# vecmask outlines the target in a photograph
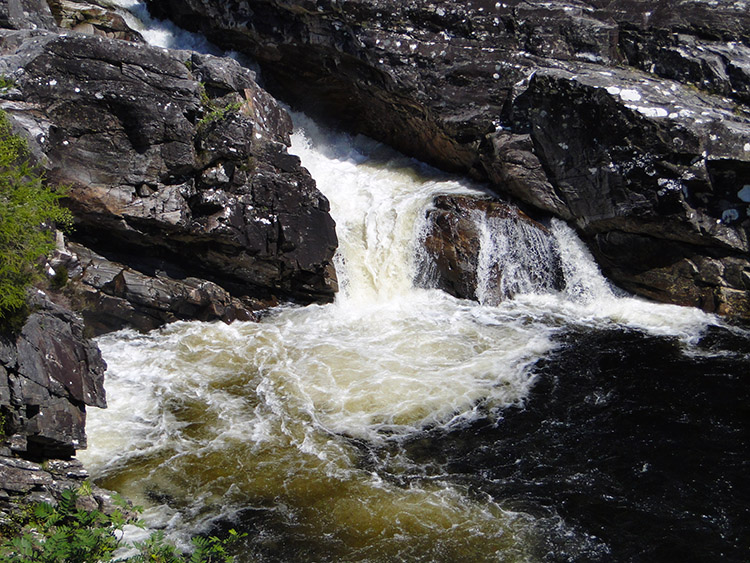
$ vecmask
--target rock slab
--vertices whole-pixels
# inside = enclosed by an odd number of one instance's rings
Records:
[[[33,459],[66,458],[74,455],[75,451],[86,447],[85,424],[85,405],[105,408],[106,401],[103,383],[106,366],[96,345],[84,336],[83,321],[70,311],[52,303],[42,292],[34,292],[29,299],[31,313],[19,333],[15,335],[0,335],[0,407],[3,417],[2,440],[3,448],[20,456]]]

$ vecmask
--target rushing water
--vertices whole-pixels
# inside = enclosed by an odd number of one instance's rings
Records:
[[[126,330],[98,339],[107,363],[108,410],[89,410],[89,450],[80,455],[97,482],[146,505],[149,526],[165,528],[179,542],[192,533],[232,526],[249,533],[238,551],[240,561],[742,561],[748,535],[746,431],[750,396],[742,379],[750,366],[747,334],[697,310],[649,303],[616,293],[599,272],[582,243],[563,222],[550,224],[566,288],[555,292],[528,268],[537,267],[540,254],[510,225],[483,225],[478,296],[499,262],[516,297],[498,303],[458,300],[423,283],[428,265],[420,249],[426,211],[437,194],[483,194],[481,189],[409,160],[369,140],[320,130],[313,122],[297,114],[293,148],[330,200],[340,242],[336,266],[342,288],[334,304],[279,307],[258,323],[176,323],[146,335]]]

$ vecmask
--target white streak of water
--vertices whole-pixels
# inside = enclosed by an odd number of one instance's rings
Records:
[[[177,323],[145,335],[126,330],[98,340],[109,367],[106,383],[110,407],[105,411],[89,410],[89,450],[80,456],[95,478],[155,507],[152,520],[176,528],[193,528],[204,521],[250,507],[266,510],[298,534],[361,542],[341,557],[383,557],[418,550],[476,558],[476,554],[518,553],[508,559],[525,560],[521,525],[527,521],[489,500],[474,498],[459,486],[435,481],[400,487],[383,481],[374,470],[361,468],[355,439],[375,446],[415,436],[432,427],[452,428],[478,418],[497,416],[503,407],[523,400],[531,386],[530,366],[554,348],[554,334],[568,327],[631,327],[690,340],[713,318],[695,310],[648,303],[614,293],[571,228],[554,220],[551,229],[561,262],[566,289],[555,292],[536,269],[551,251],[546,242],[525,255],[513,246],[513,232],[498,233],[499,225],[487,225],[481,251],[480,283],[490,284],[489,274],[500,262],[511,299],[483,304],[456,299],[439,291],[414,287],[425,212],[436,194],[485,195],[480,188],[420,165],[369,140],[324,131],[299,114],[291,152],[298,154],[330,201],[340,242],[336,268],[343,288],[333,305],[279,308],[259,323]],[[186,48],[167,28],[168,41],[147,30],[147,40]],[[118,5],[143,5],[131,0],[118,0]]]

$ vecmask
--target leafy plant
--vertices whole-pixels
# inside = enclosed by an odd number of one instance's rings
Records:
[[[129,520],[119,509],[108,515],[98,510],[88,511],[77,508],[77,502],[80,497],[80,492],[71,489],[63,492],[60,501],[56,506],[48,503],[39,503],[33,507],[20,535],[5,543],[0,549],[0,557],[9,563],[91,563],[110,560],[114,551],[120,547],[121,534],[117,535]]]
[[[63,194],[50,188],[45,184],[42,171],[30,163],[26,141],[14,133],[7,115],[0,110],[0,327],[8,328],[12,317],[22,311],[25,303],[25,293],[28,286],[41,277],[40,259],[54,249],[53,225],[68,227],[72,225],[72,216],[69,210],[60,207],[59,200]]]
[[[67,267],[60,265],[55,268],[55,272],[50,281],[50,285],[55,289],[61,289],[67,284],[69,277],[69,272]]]
[[[234,556],[228,555],[225,547],[247,534],[239,534],[233,529],[229,531],[230,537],[224,540],[214,536],[208,537],[197,536],[192,539],[194,551],[188,555],[181,554],[175,546],[165,541],[163,531],[156,532],[147,541],[134,544],[140,553],[128,561],[135,563],[147,562],[162,563],[230,563],[234,560]]]
[[[212,122],[221,120],[229,114],[238,112],[243,107],[243,101],[237,101],[229,102],[219,106],[216,101],[209,96],[203,83],[201,83],[200,98],[204,109],[204,113],[202,117],[198,122],[198,126],[202,127]]]
[[[15,85],[16,85],[14,80],[3,75],[0,75],[0,91],[3,91],[8,90],[15,87]]]
[[[118,549],[132,547],[139,552],[132,557],[113,561],[137,563],[231,563],[235,558],[227,554],[226,547],[245,535],[230,529],[228,539],[197,537],[193,539],[194,550],[190,553],[183,553],[165,539],[163,532],[156,532],[147,540],[130,546],[123,541],[123,528],[128,524],[143,526],[131,513],[140,512],[140,507],[129,507],[122,497],[115,497],[119,508],[108,514],[98,510],[84,510],[77,507],[79,498],[92,495],[90,485],[86,483],[77,490],[70,489],[63,492],[60,502],[56,505],[41,503],[34,505],[26,516],[20,534],[0,545],[0,561],[11,563],[94,563],[113,560],[113,555]]]
[[[8,431],[6,428],[7,421],[6,408],[4,407],[0,407],[0,440],[4,439],[8,435]]]

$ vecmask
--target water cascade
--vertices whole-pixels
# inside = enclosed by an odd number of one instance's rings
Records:
[[[617,294],[603,278],[575,233],[561,221],[550,224],[551,243],[528,245],[529,234],[511,231],[509,225],[483,224],[477,292],[481,302],[463,300],[415,282],[427,268],[421,248],[427,211],[436,195],[486,196],[482,189],[414,162],[368,139],[327,132],[302,115],[294,115],[296,130],[290,152],[298,154],[330,201],[340,241],[336,267],[342,289],[332,305],[279,306],[258,323],[176,323],[145,335],[127,330],[98,339],[108,365],[109,409],[89,412],[89,449],[80,455],[97,482],[146,505],[149,526],[162,527],[179,540],[218,523],[230,522],[249,533],[238,561],[535,561],[551,551],[593,560],[608,553],[605,545],[564,520],[553,507],[535,509],[534,501],[510,503],[495,492],[500,482],[483,469],[457,471],[445,456],[431,456],[431,441],[462,434],[470,445],[475,428],[494,429],[511,412],[520,412],[536,386],[538,363],[561,350],[563,334],[625,332],[666,338],[680,349],[691,346],[716,319],[697,310],[649,303]],[[555,260],[565,282],[556,290],[537,266],[545,256]],[[485,298],[499,263],[502,267],[505,300]]]

